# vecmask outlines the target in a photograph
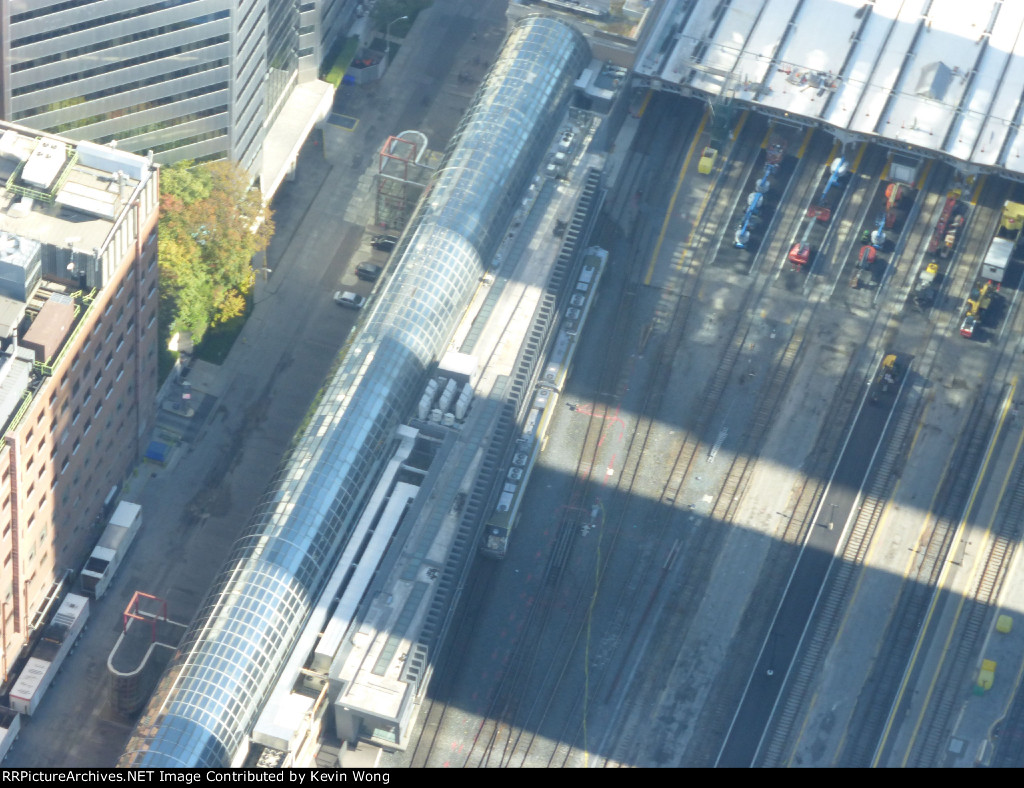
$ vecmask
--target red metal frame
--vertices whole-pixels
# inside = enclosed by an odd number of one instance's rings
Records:
[[[168,621],[166,600],[137,590],[133,595],[123,614],[123,632],[127,632],[129,620],[149,621],[151,625],[151,642],[155,642],[157,638],[156,629],[158,619]],[[160,607],[159,615],[154,614],[144,615],[138,612],[140,598],[158,602]]]

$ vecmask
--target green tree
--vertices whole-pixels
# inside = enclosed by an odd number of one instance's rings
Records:
[[[250,187],[248,174],[240,166],[227,162],[218,162],[192,167],[187,161],[161,169],[161,211],[159,241],[159,256],[161,279],[161,311],[168,334],[188,331],[197,345],[208,328],[242,314],[253,283],[251,261],[254,255],[266,248],[273,233],[271,215],[258,190]]]
[[[187,205],[208,197],[212,188],[212,171],[207,167],[194,167],[190,169],[190,162],[180,162],[173,165],[162,167],[160,174],[160,185],[161,195],[176,197]]]

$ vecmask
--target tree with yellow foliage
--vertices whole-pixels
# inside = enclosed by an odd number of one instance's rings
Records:
[[[207,329],[244,313],[247,296],[253,284],[252,257],[267,248],[273,232],[271,214],[258,189],[250,187],[248,173],[238,165],[223,161],[195,166],[185,162],[161,168],[161,207],[159,231],[159,260],[161,280],[161,314],[169,335],[189,332],[194,344],[200,343]]]

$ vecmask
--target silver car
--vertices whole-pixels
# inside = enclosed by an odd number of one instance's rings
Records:
[[[367,301],[365,297],[350,291],[337,291],[334,295],[334,302],[341,306],[353,309],[361,309]]]

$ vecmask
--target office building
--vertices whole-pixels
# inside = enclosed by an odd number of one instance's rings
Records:
[[[158,169],[147,158],[92,143],[77,142],[0,121],[0,227],[0,466],[0,672],[6,682],[20,653],[67,586],[68,572],[81,566],[99,536],[106,507],[114,503],[112,491],[141,456],[143,437],[152,426],[157,374],[157,257]]]
[[[316,78],[327,35],[336,36],[355,11],[354,0],[59,0],[0,0],[0,117],[41,130],[118,147],[143,155],[152,150],[158,162],[228,159],[242,163],[267,194],[271,195],[287,172],[309,130],[329,109],[333,90]]]

